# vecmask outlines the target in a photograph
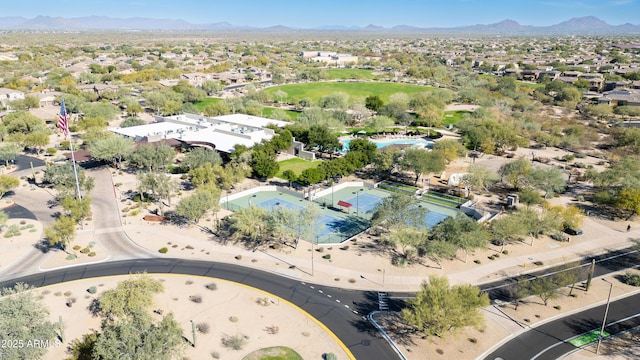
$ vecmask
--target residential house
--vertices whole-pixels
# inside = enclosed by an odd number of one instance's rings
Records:
[[[603,96],[598,100],[598,104],[606,104],[614,106],[640,106],[640,91],[633,89],[619,89],[603,93]]]
[[[0,104],[7,106],[9,102],[17,100],[22,100],[26,97],[25,96],[24,92],[18,90],[6,88],[0,88]]]

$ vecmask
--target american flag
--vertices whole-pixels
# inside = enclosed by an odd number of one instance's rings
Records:
[[[68,132],[69,129],[68,126],[68,115],[65,106],[64,99],[62,99],[61,104],[60,112],[59,116],[59,120],[57,124],[58,128],[60,128],[63,132],[66,139]]]

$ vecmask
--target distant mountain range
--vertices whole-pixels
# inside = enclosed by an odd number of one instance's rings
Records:
[[[277,25],[263,28],[233,25],[225,22],[202,24],[193,24],[183,20],[175,19],[159,19],[138,17],[125,19],[100,16],[95,16],[72,18],[40,16],[30,19],[19,17],[0,17],[0,30],[64,31],[133,30],[177,30],[181,31],[198,30],[236,31],[267,30],[271,32],[299,32],[303,30],[314,31],[388,33],[478,34],[515,35],[542,35],[546,34],[571,35],[640,34],[640,25],[629,24],[617,25],[611,25],[593,16],[575,18],[550,26],[540,26],[522,25],[515,21],[509,19],[493,24],[456,27],[418,27],[406,25],[400,25],[388,28],[371,24],[364,27],[337,25],[330,25],[304,29]]]

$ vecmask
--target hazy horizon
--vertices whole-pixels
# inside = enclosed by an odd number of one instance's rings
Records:
[[[60,0],[54,1],[35,0],[22,2],[13,2],[4,6],[1,17],[14,16],[29,18],[40,16],[63,17],[68,18],[94,16],[105,16],[117,18],[147,17],[147,18],[184,20],[194,24],[202,24],[224,22],[239,26],[265,27],[279,25],[297,28],[310,28],[324,26],[365,26],[371,24],[388,27],[403,25],[422,27],[453,27],[496,23],[509,18],[523,25],[546,26],[556,24],[575,17],[594,16],[612,25],[620,25],[625,23],[640,24],[640,0],[611,0],[607,1],[587,0],[578,1],[540,0],[523,0],[519,1],[495,0],[490,2],[475,0],[450,0],[445,2],[429,0],[398,0],[393,2],[377,0],[370,0],[306,2],[287,0],[268,2],[256,0],[238,0],[234,2],[214,0],[203,2],[196,0],[185,0],[178,2],[167,0],[82,0]]]

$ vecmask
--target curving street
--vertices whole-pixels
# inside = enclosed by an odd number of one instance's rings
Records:
[[[225,264],[202,261],[177,259],[132,259],[53,270],[7,280],[0,282],[0,287],[12,286],[17,282],[22,282],[37,286],[44,286],[68,281],[112,275],[123,275],[142,272],[153,273],[185,274],[224,279],[256,287],[290,301],[306,311],[324,324],[339,337],[357,359],[392,359],[398,357],[389,345],[378,336],[377,332],[364,316],[377,307],[377,293],[339,289],[304,283],[259,270],[251,269],[231,264]]]
[[[483,359],[490,360],[500,359],[509,360],[532,359],[547,360],[558,359],[577,348],[568,342],[568,341],[582,334],[595,330],[599,330],[602,324],[605,305],[603,304],[544,324],[531,329],[510,340],[488,355]],[[607,318],[606,332],[613,335],[632,328],[640,326],[640,317],[638,304],[640,304],[640,293],[611,302]]]

